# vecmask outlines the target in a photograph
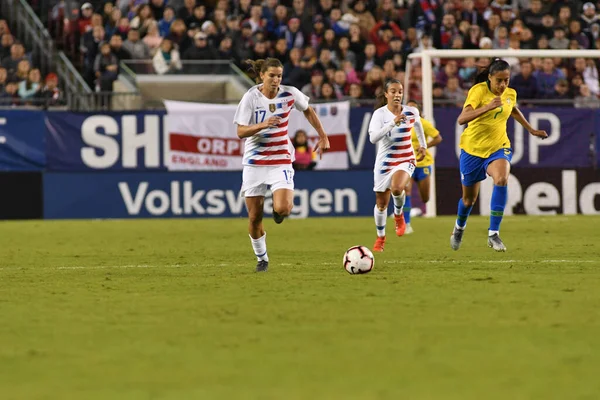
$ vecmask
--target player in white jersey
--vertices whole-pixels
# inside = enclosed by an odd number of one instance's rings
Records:
[[[405,195],[404,190],[416,167],[416,161],[422,160],[426,154],[427,145],[418,109],[402,105],[403,87],[399,80],[393,79],[386,82],[378,104],[369,124],[369,136],[371,142],[378,145],[377,155],[374,170],[374,190],[376,194],[376,204],[374,210],[377,238],[373,247],[373,251],[383,251],[385,243],[385,228],[387,217],[387,211],[391,193],[394,204],[394,214],[396,234],[401,237],[405,231],[405,223],[403,215],[403,208]],[[417,150],[418,157],[415,156],[411,140],[411,131],[414,127],[420,146]]]
[[[257,85],[248,90],[239,104],[234,119],[239,139],[246,138],[243,160],[243,178],[241,194],[245,198],[249,217],[249,234],[254,252],[258,260],[256,272],[267,271],[269,258],[267,254],[266,235],[262,222],[263,216],[264,198],[269,187],[273,194],[273,216],[276,223],[281,223],[286,216],[290,215],[293,206],[294,172],[292,165],[294,158],[294,148],[288,135],[288,121],[293,107],[301,111],[320,136],[315,149],[320,154],[330,148],[329,142],[318,117],[313,108],[309,107],[309,98],[294,87],[281,85],[283,66],[278,59],[268,58],[265,60],[247,61],[252,67],[256,75]]]

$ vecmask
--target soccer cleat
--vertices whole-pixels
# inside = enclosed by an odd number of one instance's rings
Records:
[[[373,251],[382,252],[384,251],[385,240],[386,240],[385,236],[381,237],[379,237],[377,238],[373,247]]]
[[[257,261],[256,272],[266,272],[268,269],[268,261],[262,260]]]
[[[410,223],[408,224],[406,224],[406,228],[404,234],[406,235],[414,233],[414,231]]]
[[[450,244],[452,249],[457,251],[460,247],[462,240],[463,235],[464,233],[464,229],[459,229],[455,226],[451,235],[450,240]]]
[[[403,214],[398,215],[394,214],[395,226],[396,235],[399,236],[403,236],[405,233],[406,225]]]
[[[493,248],[495,251],[500,252],[504,252],[507,250],[506,247],[500,238],[498,234],[493,234],[492,236],[488,236],[488,247]]]
[[[285,217],[283,216],[282,216],[273,210],[273,218],[276,224],[281,224],[283,221]]]

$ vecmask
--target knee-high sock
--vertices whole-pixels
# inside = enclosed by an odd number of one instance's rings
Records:
[[[411,210],[411,196],[409,196],[407,195],[405,199],[403,210],[404,217],[406,224],[410,224],[411,218],[410,214]]]
[[[406,195],[404,190],[399,196],[392,195],[394,206],[394,214],[397,215],[401,215],[403,210],[402,211],[405,201],[405,199]]]
[[[463,201],[461,197],[458,203],[458,210],[457,215],[456,226],[461,229],[464,229],[466,225],[468,216],[469,216],[473,206],[467,207],[465,206]]]
[[[266,231],[265,234],[261,237],[257,239],[254,239],[250,236],[251,241],[253,249],[258,261],[264,260],[265,261],[269,261],[268,254],[267,256],[266,235]]]
[[[489,233],[491,235],[498,233],[507,201],[507,186],[500,186],[494,185],[492,194],[490,207],[491,211]]]
[[[387,216],[387,210],[381,211],[375,205],[374,210],[374,215],[377,232],[377,236],[380,237],[384,237],[385,235],[385,228]]]

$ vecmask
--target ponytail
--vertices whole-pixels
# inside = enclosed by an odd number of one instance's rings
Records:
[[[264,59],[252,60],[249,59],[244,62],[249,65],[249,72],[251,72],[257,84],[263,83],[261,78],[260,74],[265,72],[271,67],[275,67],[284,68],[280,60],[275,58],[268,58]]]
[[[489,81],[488,80],[489,76],[501,71],[508,70],[510,69],[510,65],[505,61],[499,58],[495,58],[490,64],[490,65],[477,75],[475,80],[475,84]]]
[[[385,82],[385,83],[382,91],[377,95],[375,109],[377,109],[386,105],[387,105],[387,99],[385,96],[385,92],[386,94],[391,84],[399,84],[403,86],[401,81],[397,79],[390,79]]]

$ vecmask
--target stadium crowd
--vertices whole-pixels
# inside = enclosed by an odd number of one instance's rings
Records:
[[[284,64],[284,83],[296,86],[312,98],[320,100],[349,99],[373,99],[380,90],[385,79],[394,77],[403,80],[408,54],[430,48],[453,49],[600,49],[600,4],[571,0],[309,0],[123,0],[86,2],[80,5],[73,1],[58,0],[52,10],[49,25],[74,13],[63,9],[69,4],[76,4],[77,12],[71,24],[71,32],[81,52],[82,72],[89,85],[99,91],[110,91],[118,75],[120,60],[146,60],[150,72],[157,74],[207,72],[210,66],[188,65],[190,60],[234,60],[242,69],[244,59],[276,57]],[[600,102],[599,60],[578,58],[574,59],[511,58],[512,75],[511,86],[517,90],[519,99],[540,99],[580,107],[598,107]],[[461,105],[477,73],[491,61],[486,58],[434,59],[434,99],[439,104]],[[421,100],[421,70],[418,59],[414,59],[409,90],[411,98]],[[7,52],[3,37],[1,51]]]

